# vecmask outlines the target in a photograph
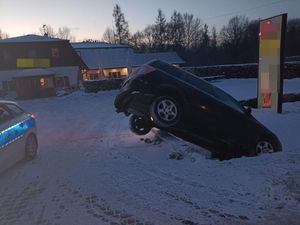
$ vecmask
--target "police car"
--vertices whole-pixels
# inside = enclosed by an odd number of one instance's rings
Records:
[[[33,114],[26,113],[16,102],[8,101],[0,101],[0,172],[5,170],[17,162],[25,158],[29,160],[33,159],[37,155],[38,144],[36,130],[36,123],[35,118]]]

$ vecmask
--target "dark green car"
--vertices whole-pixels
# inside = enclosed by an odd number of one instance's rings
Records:
[[[204,147],[223,158],[245,155],[257,155],[263,153],[269,153],[282,150],[281,144],[278,138],[273,133],[254,118],[251,114],[251,108],[245,108],[236,100],[231,96],[213,85],[190,73],[158,60],[153,60],[141,67],[125,80],[115,100],[116,112],[123,112],[127,115],[131,115],[130,122],[131,130],[137,134],[143,135],[149,132],[153,126],[166,131],[167,131],[183,139]]]

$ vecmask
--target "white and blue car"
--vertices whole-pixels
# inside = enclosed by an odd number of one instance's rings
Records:
[[[0,172],[4,171],[17,162],[23,159],[31,160],[37,155],[38,144],[36,130],[36,123],[35,118],[33,114],[26,113],[16,102],[8,101],[0,101]]]

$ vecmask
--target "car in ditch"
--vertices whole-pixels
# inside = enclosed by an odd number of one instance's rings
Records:
[[[1,99],[0,104],[0,172],[2,172],[10,167],[20,160],[25,159],[31,160],[36,156],[38,148],[38,144],[36,126],[35,115],[25,112],[16,102],[8,101],[2,101]]]
[[[245,108],[235,99],[224,91],[193,74],[159,60],[153,60],[139,68],[134,72],[124,81],[116,98],[114,103],[117,112],[123,112],[127,116],[131,115],[130,120],[130,127],[133,132],[140,135],[146,134],[154,127],[164,130],[178,137],[211,150],[214,156],[221,158],[230,158],[244,155],[251,156],[267,153],[281,151],[282,147],[280,142],[276,135],[254,118],[251,114],[251,108]]]

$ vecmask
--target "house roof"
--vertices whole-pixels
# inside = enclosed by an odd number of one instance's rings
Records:
[[[176,52],[159,52],[155,53],[134,53],[133,58],[133,62],[132,66],[140,66],[146,63],[151,60],[155,59],[159,60],[164,61],[170,64],[183,64],[184,62],[179,56]]]
[[[104,48],[102,49],[80,49],[80,55],[85,64],[87,65],[89,69],[108,68],[114,68],[131,67],[132,65],[132,58],[133,52],[131,48]]]
[[[75,49],[79,54],[82,59],[89,69],[121,68],[126,67],[135,67],[140,66],[146,63],[151,60],[156,59],[164,61],[171,64],[183,64],[184,62],[179,56],[176,52],[169,52],[147,53],[134,53],[132,48],[126,47],[107,47],[101,48],[101,43],[83,43],[83,44],[88,47],[84,48],[79,48],[78,45]],[[95,44],[100,48],[93,48],[93,44]],[[92,45],[85,45],[86,44],[90,44]],[[74,43],[72,45],[74,48]]]
[[[103,42],[78,42],[76,43],[71,43],[72,47],[76,49],[94,49],[111,48],[129,48],[129,46],[125,45],[115,44]]]
[[[0,43],[20,43],[37,42],[50,42],[63,41],[67,41],[65,40],[56,38],[52,38],[47,36],[43,36],[31,34],[30,34],[28,35],[27,35],[16,37],[4,39],[0,40]]]
[[[50,70],[37,68],[38,69],[25,69],[21,70],[17,73],[16,74],[13,78],[31,77],[40,76],[53,76],[55,73],[54,72]]]

